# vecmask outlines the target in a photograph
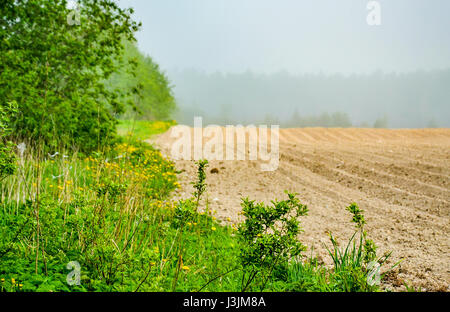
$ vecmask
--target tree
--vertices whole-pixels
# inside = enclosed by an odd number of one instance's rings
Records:
[[[79,0],[79,23],[71,23],[69,17],[74,12],[68,9],[66,0],[50,0],[46,1],[34,0],[0,0],[0,105],[5,107],[8,102],[14,101],[18,103],[18,115],[12,126],[15,136],[35,143],[40,142],[49,148],[70,147],[88,151],[96,149],[112,141],[115,136],[115,115],[124,111],[123,98],[128,95],[120,90],[105,88],[105,82],[117,68],[123,55],[122,37],[134,41],[134,33],[140,25],[131,20],[132,9],[121,9],[113,0]]]
[[[437,122],[435,118],[433,118],[435,117],[431,118],[427,124],[427,128],[437,128],[439,127]]]
[[[143,55],[138,49],[134,42],[124,40],[125,47],[123,64],[118,72],[113,74],[109,80],[108,85],[111,89],[130,90],[135,90],[135,93],[131,93],[126,97],[126,101],[131,104],[125,111],[121,117],[126,118],[136,117],[140,119],[154,120],[155,119],[168,119],[174,111],[176,107],[175,101],[169,81],[165,74],[161,71],[158,65],[154,62],[150,56]]]
[[[377,118],[375,122],[374,123],[373,127],[376,128],[387,128],[388,126],[388,116],[385,114],[383,117]]]

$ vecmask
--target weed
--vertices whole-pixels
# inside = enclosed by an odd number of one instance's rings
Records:
[[[390,258],[392,252],[388,252],[378,258],[376,252],[377,247],[374,242],[367,237],[367,233],[364,228],[365,222],[363,212],[356,203],[353,203],[345,209],[352,214],[352,222],[355,224],[356,230],[350,238],[345,248],[341,248],[336,240],[331,233],[329,233],[332,249],[325,246],[334,263],[334,282],[339,283],[338,287],[344,291],[374,291],[379,289],[379,282],[385,276],[379,274],[380,267]],[[359,240],[355,239],[357,234],[359,234]],[[398,261],[391,269],[400,263]]]
[[[0,106],[0,182],[5,178],[13,174],[16,168],[16,159],[15,154],[13,151],[14,146],[12,142],[5,140],[11,133],[11,129],[9,126],[11,122],[12,117],[17,114],[17,102],[11,102],[5,107]]]
[[[197,173],[198,179],[195,183],[192,183],[194,187],[195,191],[194,190],[193,196],[195,199],[196,209],[198,209],[200,199],[206,189],[206,185],[205,181],[206,179],[206,175],[205,170],[208,165],[208,161],[206,160],[201,160],[196,163],[198,167]]]

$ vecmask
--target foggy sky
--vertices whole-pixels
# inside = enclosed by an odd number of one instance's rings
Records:
[[[121,7],[135,7],[134,18],[144,24],[137,36],[139,49],[150,55],[164,70],[187,69],[191,68],[208,72],[243,72],[248,70],[261,73],[271,73],[285,70],[291,74],[314,73],[368,73],[376,71],[391,72],[408,72],[417,70],[442,69],[450,67],[450,0],[381,0],[381,26],[368,26],[366,20],[367,15],[366,0],[170,0],[119,0]]]

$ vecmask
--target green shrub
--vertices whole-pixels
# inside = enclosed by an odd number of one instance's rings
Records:
[[[122,38],[133,41],[133,33],[139,26],[129,18],[133,10],[122,9],[113,1],[80,0],[80,25],[68,23],[68,17],[71,12],[66,6],[66,1],[53,0],[47,1],[31,0],[29,1],[3,1],[0,10],[1,19],[0,26],[0,107],[5,107],[8,102],[16,100],[19,105],[19,113],[12,126],[14,135],[19,139],[34,143],[38,142],[54,151],[62,147],[87,151],[95,150],[114,141],[116,120],[114,116],[124,111],[124,97],[127,90],[109,89],[105,87],[105,82],[118,67],[123,54]]]
[[[301,252],[305,250],[305,246],[298,240],[297,236],[301,230],[299,223],[298,218],[307,214],[308,211],[307,206],[301,204],[295,194],[287,193],[289,200],[279,201],[273,201],[272,206],[268,206],[263,203],[256,203],[247,198],[242,201],[243,213],[246,219],[240,226],[238,232],[241,250],[240,257],[243,269],[242,282],[242,291],[246,291],[254,282],[262,291],[265,287],[267,282],[270,277],[275,266],[280,263],[287,263],[293,258],[299,256]]]
[[[377,247],[373,241],[367,237],[367,233],[364,229],[365,221],[363,212],[356,203],[353,203],[345,209],[352,214],[352,222],[355,224],[356,230],[349,240],[345,248],[341,248],[336,240],[330,232],[329,234],[332,245],[331,249],[327,247],[328,252],[332,259],[334,264],[334,277],[333,281],[338,289],[342,291],[374,291],[379,290],[379,283],[383,277],[387,272],[382,275],[380,273],[380,268],[389,258],[392,252],[388,252],[377,258],[376,251]],[[359,234],[359,240],[355,239],[357,234]],[[398,264],[397,262],[391,269]]]
[[[11,130],[10,126],[11,122],[11,117],[17,113],[17,105],[15,102],[11,102],[5,107],[0,106],[0,181],[6,177],[13,174],[16,168],[15,159],[15,154],[13,150],[14,146],[12,142],[6,140],[6,138],[11,134]]]
[[[108,87],[112,90],[116,89],[125,90],[135,90],[139,97],[132,93],[128,94],[123,100],[131,104],[125,110],[121,117],[127,119],[132,119],[136,118],[148,120],[163,120],[168,119],[176,107],[175,101],[168,77],[159,67],[151,57],[140,52],[134,42],[124,41],[123,43],[125,48],[124,53],[123,64],[118,72],[114,73],[107,82]]]

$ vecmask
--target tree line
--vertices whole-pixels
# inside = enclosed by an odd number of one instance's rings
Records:
[[[149,56],[142,55],[135,46],[135,32],[142,26],[132,19],[133,9],[122,9],[113,1],[80,0],[78,9],[68,8],[68,1],[60,0],[41,1],[37,0],[20,1],[14,0],[0,0],[0,106],[5,108],[15,102],[17,106],[17,112],[10,121],[12,129],[11,133],[17,141],[37,142],[51,150],[63,147],[85,151],[92,151],[116,141],[116,118],[134,112],[143,119],[167,118],[176,105],[167,78]],[[77,23],[71,22],[73,10],[77,10]]]
[[[421,71],[406,73],[385,73],[377,72],[369,74],[339,75],[310,74],[294,75],[284,72],[269,74],[260,74],[248,71],[241,73],[207,73],[195,70],[172,70],[170,74],[179,108],[177,120],[181,123],[191,124],[195,115],[202,116],[206,123],[225,124],[275,122],[286,127],[320,126],[325,127],[337,126],[410,128],[423,127],[450,127],[450,104],[450,69],[445,70]]]

